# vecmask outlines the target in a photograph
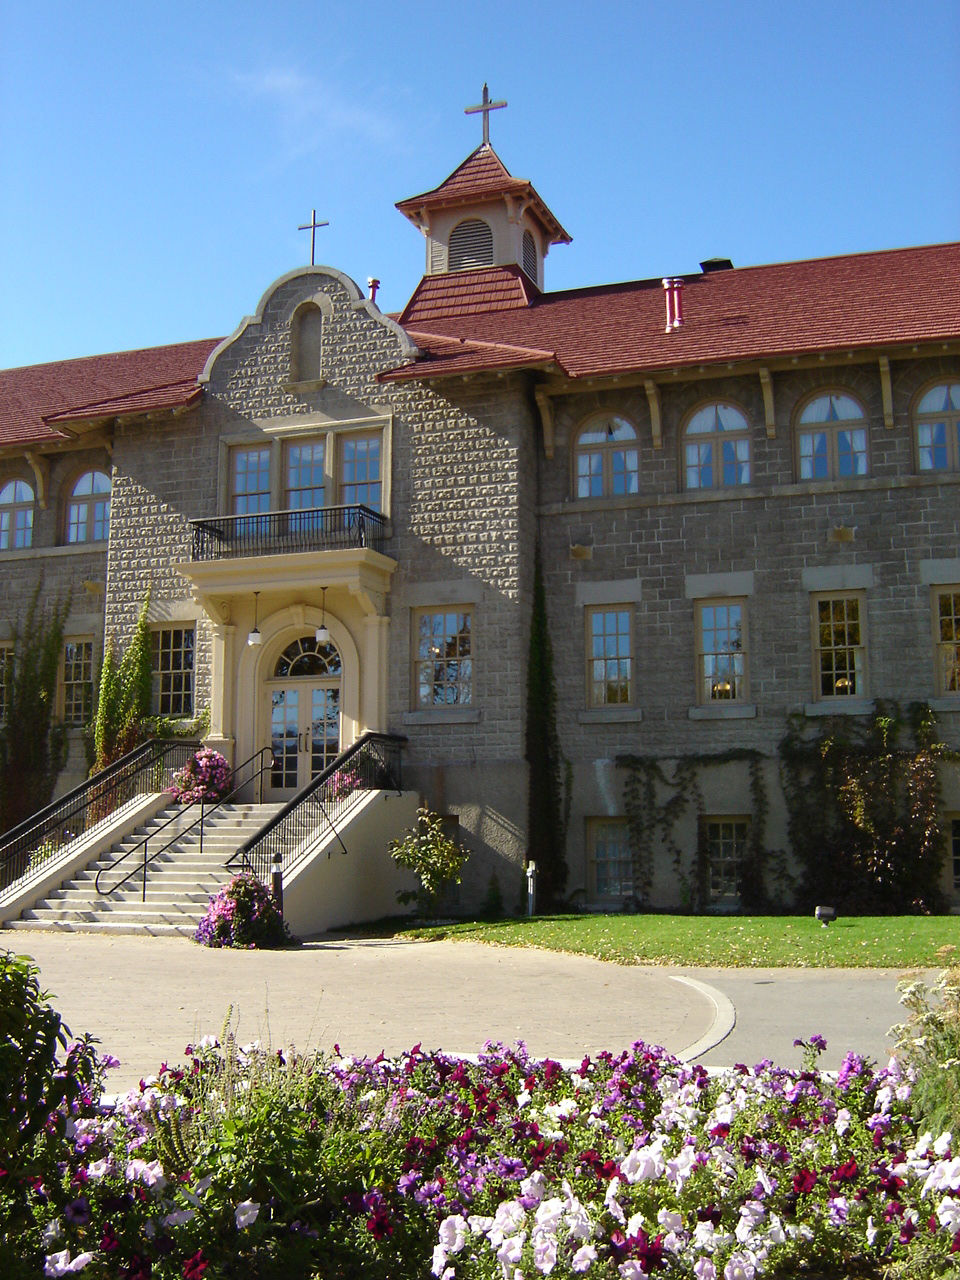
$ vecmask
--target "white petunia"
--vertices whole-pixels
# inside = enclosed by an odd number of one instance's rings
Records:
[[[243,1229],[255,1223],[259,1214],[260,1203],[250,1200],[246,1200],[239,1203],[235,1210],[235,1218],[237,1229]]]
[[[570,1264],[573,1271],[579,1274],[586,1272],[597,1259],[597,1255],[596,1248],[591,1244],[585,1244],[579,1248],[573,1256]]]

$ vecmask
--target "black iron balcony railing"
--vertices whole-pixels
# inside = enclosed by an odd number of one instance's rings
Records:
[[[384,517],[363,504],[301,509],[194,520],[190,522],[193,533],[192,558],[194,562],[322,550],[338,550],[365,547],[381,551],[384,535]]]

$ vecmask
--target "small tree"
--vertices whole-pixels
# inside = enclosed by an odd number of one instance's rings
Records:
[[[400,838],[389,842],[388,851],[398,865],[415,872],[421,883],[421,890],[400,890],[396,896],[401,904],[416,901],[420,914],[435,915],[438,900],[446,883],[460,883],[465,854],[458,844],[445,834],[440,817],[423,806],[417,810],[417,822],[415,827],[407,829]]]
[[[138,745],[143,736],[143,723],[150,715],[152,692],[152,639],[147,619],[150,597],[149,590],[142,605],[130,643],[119,659],[113,636],[107,641],[102,665],[97,708],[94,721],[95,772],[102,770]]]
[[[48,803],[67,756],[67,728],[55,718],[56,687],[64,641],[64,628],[70,605],[69,597],[53,604],[41,603],[43,580],[39,580],[23,620],[17,619],[13,634],[13,656],[4,669],[4,713],[0,731],[0,826],[4,831],[14,827]]]

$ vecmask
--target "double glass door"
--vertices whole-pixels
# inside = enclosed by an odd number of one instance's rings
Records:
[[[320,773],[340,751],[339,700],[339,686],[312,685],[301,683],[273,688],[270,692],[270,740],[274,761],[270,777],[271,789],[276,799],[290,796]]]

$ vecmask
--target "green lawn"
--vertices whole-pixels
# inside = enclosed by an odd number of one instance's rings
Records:
[[[617,963],[718,967],[845,967],[936,968],[950,962],[937,952],[940,947],[960,944],[960,917],[847,917],[825,928],[812,917],[675,916],[674,915],[589,915],[551,916],[491,923],[469,922],[405,930],[404,937],[479,941],[492,944],[537,947],[592,956]]]

